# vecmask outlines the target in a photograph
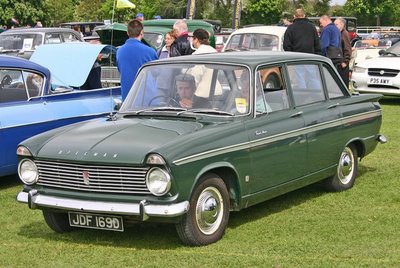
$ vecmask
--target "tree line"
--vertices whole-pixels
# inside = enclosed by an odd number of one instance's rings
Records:
[[[358,25],[376,25],[389,26],[400,25],[400,6],[396,0],[349,0],[342,6],[330,6],[330,0],[242,0],[241,25],[254,24],[277,24],[284,17],[291,19],[294,9],[301,7],[306,11],[307,16],[318,16],[325,14],[336,16],[349,16],[358,17]],[[83,21],[97,21],[110,20],[112,17],[114,0],[0,0],[1,7],[0,12],[0,25],[19,26],[35,25],[37,21],[41,21],[44,26],[57,26],[62,22]],[[187,0],[130,0],[136,5],[136,9],[115,9],[114,16],[114,22],[125,22],[135,17],[135,13],[143,13],[149,20],[155,15],[159,15],[163,18],[185,18]],[[196,6],[195,19],[212,19],[221,21],[223,27],[231,28],[232,24],[232,16],[226,15],[233,13],[234,0],[196,0]]]

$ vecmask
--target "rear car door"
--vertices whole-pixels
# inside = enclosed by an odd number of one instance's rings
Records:
[[[305,133],[307,137],[307,158],[308,174],[323,172],[332,167],[337,163],[338,155],[341,150],[342,142],[341,134],[342,132],[342,124],[340,106],[340,89],[329,71],[319,63],[303,63],[299,64],[287,65],[289,75],[291,78],[291,85],[293,96],[295,106],[302,112],[305,122]],[[329,74],[331,93],[326,90],[326,85],[324,77]],[[336,93],[332,92],[336,89]],[[344,97],[342,92],[341,97]]]

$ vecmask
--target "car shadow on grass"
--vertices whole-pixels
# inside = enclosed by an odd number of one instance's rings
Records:
[[[305,187],[285,194],[266,201],[250,207],[239,212],[235,212],[230,214],[229,228],[235,228],[245,224],[248,222],[252,222],[257,220],[263,218],[267,217],[273,214],[282,212],[292,207],[297,206],[311,199],[317,198],[327,193],[323,188],[322,183],[316,183]]]
[[[394,97],[384,96],[386,97],[382,97],[379,101],[380,104],[391,105],[400,105],[400,98],[398,97]]]
[[[26,238],[57,242],[55,243],[64,242],[70,244],[106,246],[136,249],[172,249],[184,247],[179,238],[176,232],[173,224],[159,223],[138,223],[125,228],[125,232],[116,232],[82,228],[78,228],[72,232],[62,233],[57,233],[48,228],[43,218],[43,221],[32,221],[21,227],[20,232],[17,234]]]
[[[11,176],[6,176],[0,177],[0,190],[10,188],[19,185],[21,185],[21,189],[23,185],[21,181],[18,177],[18,175],[9,175]]]

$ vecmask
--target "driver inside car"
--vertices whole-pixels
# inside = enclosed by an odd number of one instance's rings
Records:
[[[194,108],[211,108],[210,103],[204,98],[199,97],[195,95],[196,88],[196,84],[194,76],[190,74],[178,74],[175,79],[176,83],[177,95],[177,101],[181,107],[189,109]]]

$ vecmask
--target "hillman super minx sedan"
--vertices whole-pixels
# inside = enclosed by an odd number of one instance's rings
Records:
[[[127,98],[116,115],[60,128],[39,135],[22,142],[17,149],[19,157],[19,176],[25,185],[17,197],[18,201],[28,204],[30,209],[41,209],[48,226],[57,232],[70,231],[78,227],[122,231],[133,221],[159,221],[175,223],[178,235],[185,244],[197,246],[219,241],[227,227],[230,211],[237,211],[320,180],[331,191],[342,191],[352,187],[358,172],[358,161],[373,151],[379,142],[385,142],[385,137],[379,134],[382,116],[378,101],[381,95],[350,95],[329,60],[320,56],[297,53],[269,52],[232,52],[180,57],[148,63],[141,69]]]

